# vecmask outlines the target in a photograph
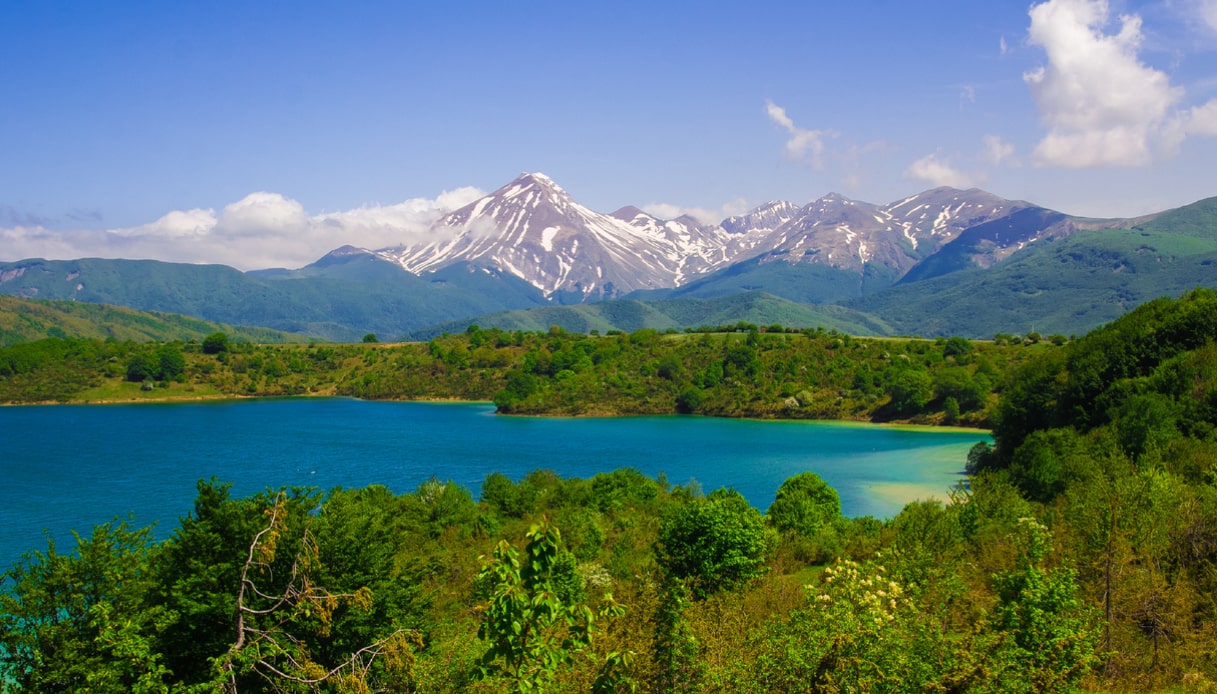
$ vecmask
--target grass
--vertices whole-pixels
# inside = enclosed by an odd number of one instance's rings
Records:
[[[227,394],[207,384],[199,383],[187,384],[172,382],[163,387],[159,385],[151,390],[142,390],[142,384],[126,381],[120,378],[104,379],[101,385],[86,390],[72,397],[71,401],[87,403],[104,402],[114,402],[182,400],[232,398],[232,394]]]

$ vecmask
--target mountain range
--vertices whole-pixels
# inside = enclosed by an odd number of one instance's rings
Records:
[[[975,189],[936,188],[882,206],[830,194],[803,205],[772,200],[745,214],[707,225],[687,215],[666,221],[631,206],[606,214],[587,209],[545,175],[532,172],[443,217],[428,232],[390,248],[339,247],[307,267],[240,272],[226,267],[123,260],[23,261],[0,263],[0,293],[32,298],[71,299],[187,314],[227,323],[263,326],[341,340],[372,332],[385,336],[422,335],[475,321],[482,325],[535,325],[539,319],[571,329],[589,325],[627,329],[608,317],[650,315],[662,328],[731,322],[731,316],[779,316],[867,333],[990,336],[995,332],[1083,332],[1151,298],[1213,283],[1212,264],[1217,248],[1217,197],[1153,215],[1127,219],[1084,219]],[[545,319],[510,314],[521,309],[539,310]]]

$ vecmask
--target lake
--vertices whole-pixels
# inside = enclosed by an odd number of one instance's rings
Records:
[[[9,566],[26,550],[45,549],[47,532],[67,552],[72,528],[86,534],[95,524],[131,516],[137,526],[158,523],[156,536],[167,537],[192,507],[198,479],[214,477],[231,484],[235,497],[287,485],[360,487],[379,483],[398,493],[411,491],[432,476],[468,486],[476,499],[481,481],[494,470],[518,480],[534,469],[550,469],[565,477],[584,477],[630,465],[653,477],[662,471],[673,485],[696,480],[706,492],[731,485],[764,512],[784,479],[810,469],[839,491],[845,515],[891,517],[910,499],[944,496],[959,480],[970,446],[991,438],[984,432],[819,422],[757,421],[674,416],[615,418],[526,418],[495,416],[492,404],[384,402],[329,398],[158,404],[0,407],[0,571]]]

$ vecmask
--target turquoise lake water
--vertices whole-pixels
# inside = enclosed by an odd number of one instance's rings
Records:
[[[286,399],[164,404],[2,407],[0,418],[0,572],[27,550],[45,549],[48,532],[62,552],[70,549],[71,529],[85,534],[96,524],[132,515],[135,525],[157,524],[157,537],[168,537],[181,517],[191,511],[198,479],[214,477],[231,484],[236,497],[279,486],[354,487],[381,484],[398,493],[411,491],[432,476],[468,486],[476,498],[481,480],[496,470],[518,480],[534,469],[550,469],[565,477],[586,477],[628,465],[652,476],[663,471],[673,485],[696,480],[706,492],[731,485],[764,512],[784,479],[810,469],[838,490],[846,515],[891,517],[910,499],[944,496],[959,481],[969,447],[990,437],[986,433],[888,427],[845,423],[752,421],[686,417],[592,418],[523,418],[495,416],[492,405],[378,402],[343,399]]]

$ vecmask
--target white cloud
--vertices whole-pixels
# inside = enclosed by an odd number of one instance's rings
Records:
[[[1003,35],[999,41],[999,49],[1000,55],[1004,56],[1011,52],[1006,39]]]
[[[1191,108],[1183,117],[1186,135],[1198,135],[1217,136],[1217,99],[1213,99],[1202,106]]]
[[[968,188],[976,185],[984,177],[971,175],[957,169],[947,160],[936,154],[929,154],[917,160],[905,170],[904,177],[934,186],[949,186],[959,188]]]
[[[998,166],[1012,158],[1014,154],[1014,146],[999,136],[990,134],[983,137],[983,150],[981,158],[985,163],[991,166]]]
[[[256,192],[224,207],[218,215],[211,209],[175,210],[148,224],[112,230],[58,231],[35,225],[0,228],[0,240],[8,260],[35,257],[66,259],[85,257],[149,258],[175,262],[220,263],[244,270],[272,267],[298,267],[311,263],[334,248],[345,245],[376,249],[404,243],[430,231],[437,218],[484,195],[473,187],[444,192],[435,199],[412,199],[393,205],[379,205],[310,216],[299,202],[276,193]]]
[[[826,130],[809,130],[796,126],[784,109],[771,101],[766,101],[766,112],[770,119],[787,131],[790,136],[785,145],[787,156],[794,160],[806,160],[814,169],[821,169],[823,165],[824,138],[835,136],[834,132]]]
[[[1217,32],[1217,0],[1196,0],[1196,11],[1201,20],[1212,30]]]
[[[195,209],[184,211],[173,211],[151,223],[131,228],[114,230],[113,233],[119,236],[136,237],[149,236],[171,238],[203,238],[215,228],[217,222],[213,209]]]
[[[1173,154],[1186,136],[1212,134],[1208,128],[1209,106],[1180,111],[1185,90],[1171,84],[1168,75],[1141,62],[1142,22],[1138,15],[1120,15],[1117,33],[1106,33],[1111,15],[1107,0],[1050,0],[1030,8],[1029,42],[1045,49],[1048,64],[1023,75],[1048,131],[1032,153],[1035,164],[1073,168],[1145,165]],[[1206,15],[1217,19],[1217,0],[1204,0]]]

